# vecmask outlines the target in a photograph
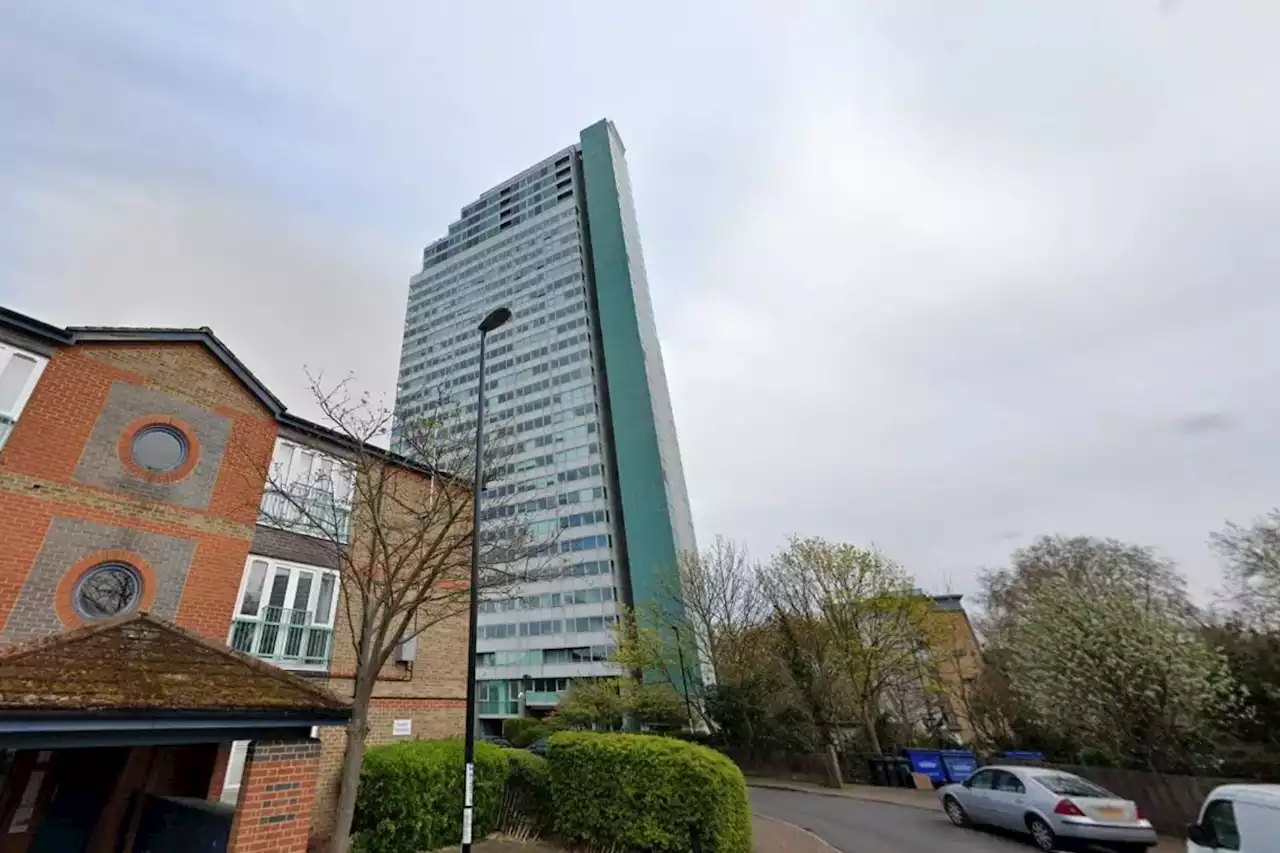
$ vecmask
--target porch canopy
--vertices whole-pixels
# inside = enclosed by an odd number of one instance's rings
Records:
[[[348,702],[302,678],[144,613],[133,613],[0,651],[0,749],[54,749],[67,747],[195,743],[306,737],[312,726],[346,725],[352,711]]]

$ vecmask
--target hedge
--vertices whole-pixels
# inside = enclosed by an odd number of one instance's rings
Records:
[[[550,768],[547,759],[521,749],[503,749],[503,753],[509,763],[506,793],[506,802],[516,815],[541,830],[551,830],[554,820],[554,810],[550,784]]]
[[[691,831],[698,831],[704,853],[752,853],[751,822],[745,781],[739,768],[727,757],[704,747],[671,738],[632,734],[607,734],[569,732],[552,735],[547,750],[557,831],[573,839],[604,848],[685,853],[692,850]]]
[[[359,785],[353,831],[358,849],[366,853],[397,853],[435,849],[461,842],[464,777],[464,748],[462,739],[432,741],[416,740],[369,748],[366,752]],[[475,754],[476,774],[473,837],[482,838],[497,826],[509,761],[500,748],[477,741]]]

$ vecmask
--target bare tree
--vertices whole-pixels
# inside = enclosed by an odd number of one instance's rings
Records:
[[[1225,562],[1226,585],[1221,597],[1229,609],[1250,627],[1265,631],[1280,630],[1280,509],[1273,509],[1263,517],[1256,519],[1247,527],[1228,522],[1224,529],[1211,535],[1211,546]]]
[[[680,554],[678,577],[659,582],[659,594],[652,600],[640,603],[634,612],[622,612],[615,630],[616,650],[614,659],[624,670],[647,674],[690,698],[689,724],[693,727],[695,714],[709,727],[705,707],[699,699],[705,681],[718,682],[724,669],[732,667],[739,671],[748,664],[746,643],[757,638],[747,630],[759,626],[766,612],[764,598],[760,593],[756,570],[742,547],[723,537],[717,537],[713,545],[701,552]]]
[[[319,377],[309,377],[311,390],[328,430],[316,449],[340,448],[339,463],[311,464],[303,478],[274,461],[266,473],[267,495],[259,512],[262,524],[305,532],[337,568],[340,588],[339,637],[349,631],[355,657],[352,713],[341,770],[335,822],[329,848],[333,853],[346,852],[369,725],[370,702],[380,673],[397,646],[448,619],[467,615],[473,535],[474,419],[432,417],[395,426],[395,454],[380,448],[392,439],[392,411],[349,394],[346,382],[326,388]],[[487,496],[480,536],[480,594],[508,588],[540,570],[554,549],[554,535],[538,536],[519,520],[519,506],[497,494]],[[512,429],[492,426],[483,468],[487,480],[508,473]]]
[[[680,576],[685,617],[695,641],[699,659],[708,665],[713,682],[717,682],[732,669],[741,669],[742,661],[737,660],[745,651],[742,644],[764,620],[769,609],[761,590],[758,567],[752,563],[745,548],[729,539],[718,535],[711,546],[697,553],[682,554],[680,562]]]

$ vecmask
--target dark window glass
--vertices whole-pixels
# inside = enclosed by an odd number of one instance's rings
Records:
[[[1211,803],[1206,807],[1202,824],[1207,829],[1212,830],[1214,845],[1217,849],[1235,851],[1240,849],[1240,838],[1232,803],[1225,800],[1219,800]]]
[[[969,778],[967,782],[967,787],[980,790],[990,790],[993,786],[995,775],[995,771],[980,771]]]
[[[267,562],[260,560],[252,560],[243,601],[240,611],[241,615],[256,616],[261,601],[267,567]]]
[[[143,428],[137,432],[132,441],[131,452],[134,462],[143,468],[156,473],[167,473],[180,467],[187,460],[188,448],[186,440],[178,430],[164,425],[151,425]]]
[[[1001,771],[997,773],[994,788],[997,791],[1006,793],[1021,794],[1025,793],[1025,788],[1021,781],[1011,773]]]
[[[121,563],[107,563],[91,568],[77,584],[74,595],[76,609],[85,619],[94,620],[112,617],[133,610],[141,597],[141,580],[133,568]]]
[[[1093,797],[1104,798],[1116,798],[1113,793],[1093,783],[1076,776],[1065,774],[1034,775],[1035,780],[1053,793],[1065,796]]]

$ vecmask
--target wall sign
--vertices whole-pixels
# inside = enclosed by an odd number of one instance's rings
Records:
[[[412,719],[398,719],[393,721],[393,736],[409,736],[412,732]]]

